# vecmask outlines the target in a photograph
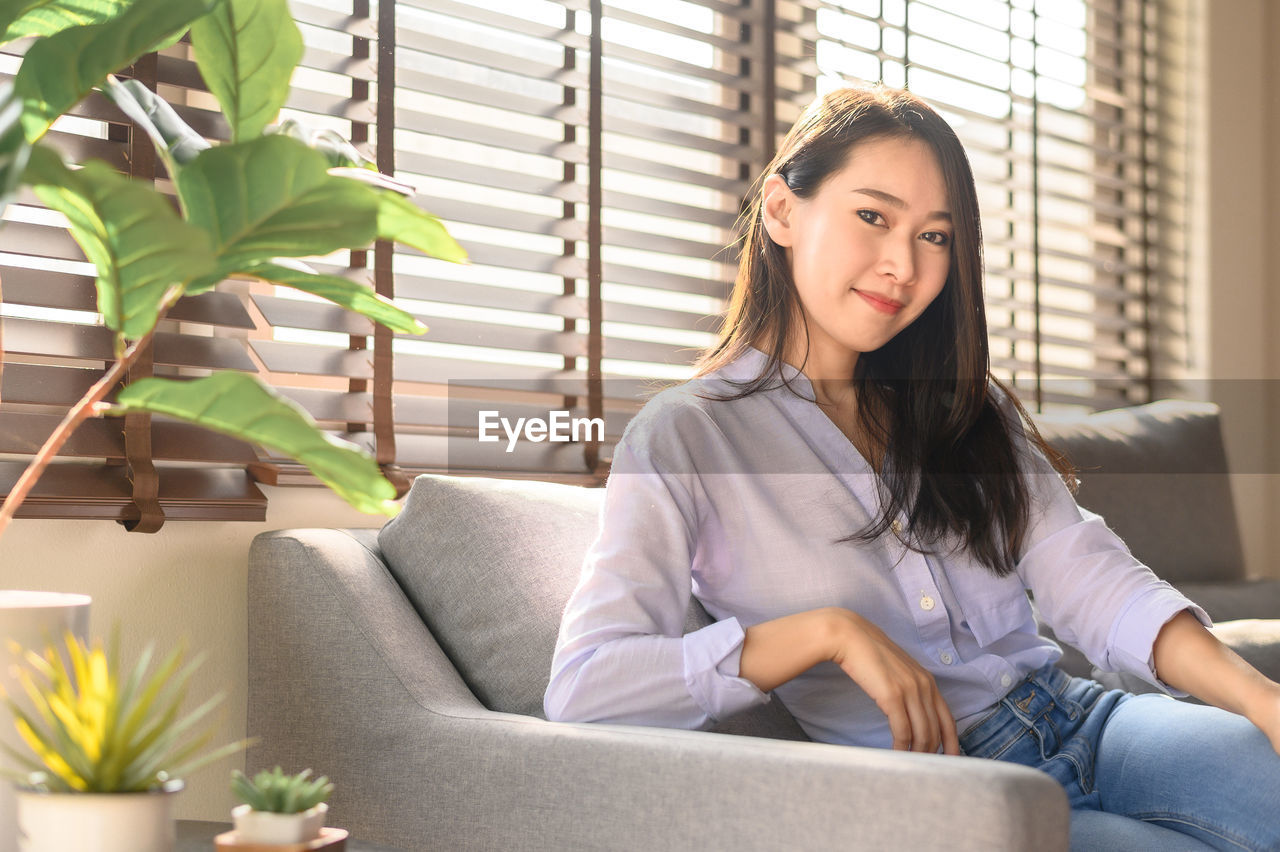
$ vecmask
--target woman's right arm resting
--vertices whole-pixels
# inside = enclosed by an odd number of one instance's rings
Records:
[[[873,623],[846,608],[830,607],[807,611],[757,624],[747,629],[740,662],[740,675],[764,690],[772,690],[821,662],[833,661],[873,699],[888,719],[895,749],[960,754],[954,719],[932,676]]]
[[[737,674],[744,633],[737,619],[726,619],[685,635],[684,626],[691,596],[691,565],[697,546],[697,508],[690,489],[693,477],[679,463],[663,465],[662,473],[649,460],[628,448],[626,440],[616,450],[601,517],[600,533],[587,554],[579,582],[565,608],[543,707],[549,720],[611,722],[697,729],[770,698],[767,694]]]

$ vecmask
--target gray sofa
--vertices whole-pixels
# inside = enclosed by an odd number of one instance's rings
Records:
[[[263,533],[252,544],[249,582],[249,734],[261,738],[247,759],[254,766],[313,767],[336,781],[330,820],[361,839],[409,850],[523,850],[836,849],[1063,850],[1069,847],[1066,796],[1047,774],[988,761],[810,743],[777,700],[705,733],[629,726],[552,723],[542,718],[541,703],[561,610],[577,578],[582,554],[594,536],[600,491],[545,483],[430,476],[418,478],[402,514],[381,531],[309,529]],[[1067,449],[1083,471],[1079,500],[1108,519],[1141,558],[1208,608],[1224,638],[1273,677],[1280,678],[1280,621],[1258,620],[1280,617],[1280,582],[1245,582],[1216,409],[1199,403],[1165,402],[1043,425],[1046,437]],[[1089,675],[1091,666],[1076,652],[1062,666]],[[709,620],[695,602],[687,628]],[[1096,673],[1123,686],[1147,685]],[[1101,836],[1088,846],[1107,848]]]

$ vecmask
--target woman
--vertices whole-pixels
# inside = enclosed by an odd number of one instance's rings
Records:
[[[952,130],[924,103],[903,91],[838,89],[809,106],[765,172],[746,232],[737,280],[722,337],[699,364],[697,380],[658,395],[634,418],[615,453],[598,537],[565,612],[544,706],[550,719],[701,727],[777,695],[813,740],[1008,759],[1039,768],[1061,781],[1071,801],[1074,827],[1100,824],[1126,843],[1200,842],[1216,848],[1280,849],[1280,689],[1211,636],[1205,612],[1135,560],[1100,518],[1078,508],[1065,483],[1066,463],[1044,445],[1015,399],[989,374],[977,200],[969,164]],[[1196,695],[1214,708],[1113,691],[1053,668],[1061,649],[1038,634],[1026,590],[1058,634],[1107,669],[1131,672],[1171,693]],[[691,593],[717,622],[682,636]],[[1238,784],[1173,784],[1219,769]]]

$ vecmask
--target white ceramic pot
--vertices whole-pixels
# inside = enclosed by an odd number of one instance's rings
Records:
[[[276,844],[305,843],[319,838],[328,810],[327,804],[321,803],[308,810],[294,814],[286,814],[258,811],[245,804],[235,807],[232,811],[237,841],[241,843]]]
[[[87,633],[90,599],[85,595],[43,592],[0,590],[0,688],[8,695],[22,696],[22,691],[12,674],[17,660],[8,648],[11,640],[23,647],[39,649],[52,642],[62,647],[66,630],[82,640]],[[0,852],[14,852],[17,848],[17,808],[14,788],[6,781],[0,781]],[[0,742],[21,752],[27,751],[16,731],[10,713],[0,704]],[[2,758],[5,768],[17,769],[9,757]]]
[[[183,781],[173,779],[161,790],[152,792],[101,794],[77,793],[45,793],[19,789],[18,795],[19,850],[27,852],[173,852],[176,838],[176,827],[172,811],[173,800],[183,788]]]

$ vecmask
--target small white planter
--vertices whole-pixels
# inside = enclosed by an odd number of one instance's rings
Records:
[[[248,804],[242,804],[232,810],[237,843],[275,844],[305,843],[319,838],[328,812],[327,804],[321,803],[307,810],[293,815],[253,810]]]
[[[175,780],[167,783],[162,790],[152,792],[101,794],[79,793],[47,793],[19,789],[18,794],[19,849],[23,852],[163,852],[173,852],[176,836],[172,807],[173,799],[183,788],[183,781]]]

